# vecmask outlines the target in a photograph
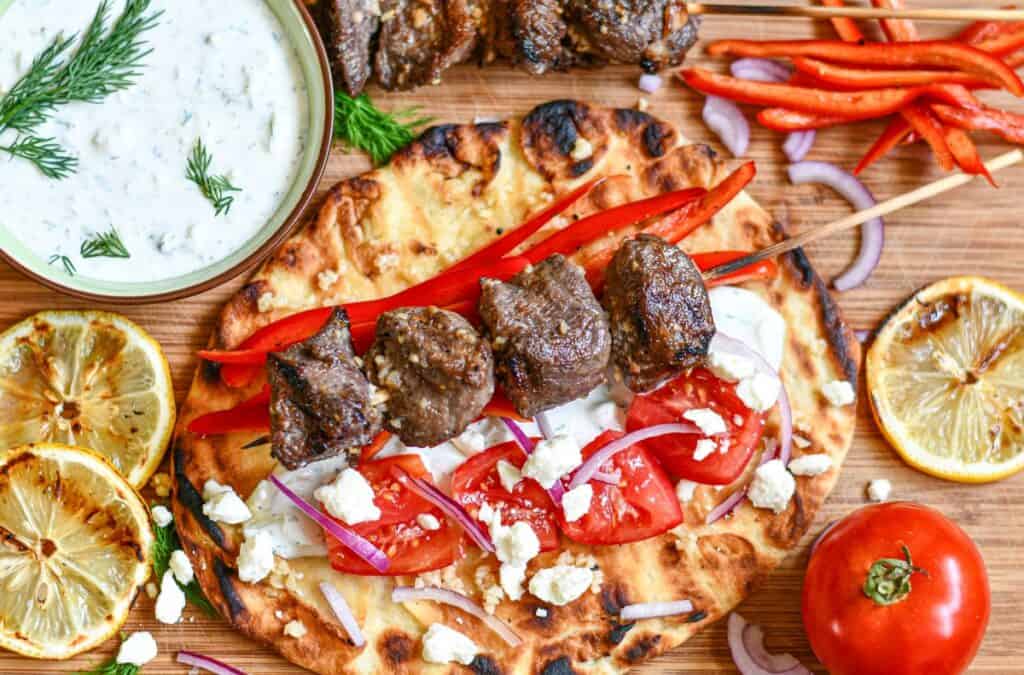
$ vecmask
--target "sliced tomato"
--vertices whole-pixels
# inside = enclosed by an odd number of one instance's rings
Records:
[[[413,476],[431,478],[418,455],[401,455],[362,463],[357,469],[371,485],[375,494],[375,504],[381,509],[381,518],[376,521],[347,526],[369,541],[388,556],[391,566],[383,575],[332,537],[327,538],[330,562],[335,569],[351,574],[371,576],[391,576],[415,574],[442,568],[452,563],[458,554],[462,532],[449,522],[438,508],[402,486],[392,475],[391,468],[397,466]],[[441,526],[436,530],[428,530],[419,525],[416,518],[421,514],[430,514],[436,517]]]
[[[698,368],[669,382],[653,392],[635,396],[627,415],[627,429],[631,431],[662,423],[686,422],[682,416],[687,410],[707,408],[719,414],[725,421],[728,433],[715,439],[729,441],[726,452],[715,452],[701,461],[694,460],[693,453],[700,436],[683,434],[658,437],[644,442],[644,446],[650,450],[672,476],[707,484],[725,485],[730,483],[740,476],[753,455],[754,448],[763,434],[765,415],[751,410],[737,397],[735,385],[719,379],[706,369]]]
[[[542,551],[555,550],[558,546],[559,537],[554,514],[554,506],[547,492],[533,480],[527,479],[520,481],[510,494],[501,483],[497,468],[498,462],[503,459],[520,469],[525,462],[526,456],[518,444],[513,441],[500,444],[475,455],[456,469],[452,479],[452,497],[475,518],[482,503],[486,502],[493,508],[500,508],[503,524],[510,525],[517,521],[527,521],[538,536]],[[489,524],[478,521],[485,531]]]
[[[634,445],[610,458],[599,468],[606,473],[622,473],[617,485],[592,480],[593,496],[589,511],[575,522],[565,522],[563,510],[558,509],[559,526],[568,538],[587,545],[615,545],[644,540],[659,535],[683,522],[683,514],[672,483],[648,451],[639,445]],[[602,433],[581,451],[584,460],[611,442],[625,436],[623,432],[609,430]]]

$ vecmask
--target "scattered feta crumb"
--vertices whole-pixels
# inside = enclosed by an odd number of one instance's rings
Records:
[[[184,551],[179,549],[172,553],[169,560],[169,567],[177,581],[183,586],[187,586],[194,578],[194,572],[190,560]]]
[[[462,434],[452,439],[451,442],[460,452],[468,457],[483,451],[487,446],[487,439],[484,433],[477,428],[471,427],[465,430]]]
[[[260,295],[257,301],[257,308],[260,313],[265,313],[271,311],[276,306],[276,298],[274,294],[268,291]]]
[[[204,504],[202,508],[204,514],[214,521],[229,524],[237,524],[245,522],[251,518],[251,511],[231,486],[223,485],[212,479],[205,482],[203,490]]]
[[[695,490],[698,485],[696,482],[684,479],[678,481],[676,488],[676,493],[679,500],[682,504],[688,503],[693,497]]]
[[[334,481],[315,490],[314,497],[322,503],[329,514],[351,525],[379,520],[381,516],[381,512],[374,502],[373,488],[357,470],[346,467]]]
[[[805,449],[811,446],[811,442],[804,437],[797,434],[793,434],[792,439],[793,439],[793,443],[796,447],[801,449]]]
[[[581,136],[577,136],[575,143],[570,153],[570,157],[575,161],[580,161],[588,158],[593,155],[593,145],[585,138]]]
[[[826,472],[831,468],[833,463],[831,458],[828,454],[820,453],[803,455],[790,461],[788,468],[791,473],[798,476],[816,476]]]
[[[755,507],[769,509],[776,513],[781,513],[786,509],[795,491],[795,480],[780,460],[774,459],[758,467],[749,489],[748,496],[751,502]]]
[[[116,664],[129,664],[137,666],[142,666],[153,660],[157,655],[158,651],[157,644],[150,632],[143,631],[134,633],[122,642],[116,657]]]
[[[875,479],[870,482],[867,488],[867,492],[869,499],[873,502],[884,502],[888,500],[891,494],[892,489],[892,485],[890,481],[886,479]]]
[[[567,522],[574,522],[578,520],[589,511],[594,492],[593,487],[589,484],[584,484],[568,491],[563,495],[562,506],[565,518]]]
[[[522,475],[533,479],[546,489],[550,489],[559,478],[583,464],[579,446],[569,436],[563,435],[557,435],[552,438],[539,441],[522,468]]]
[[[683,418],[691,421],[707,436],[726,433],[727,429],[725,421],[719,414],[707,408],[689,410],[683,413]]]
[[[265,531],[257,530],[251,537],[247,536],[240,548],[237,562],[239,579],[244,582],[251,583],[257,583],[267,577],[274,568],[275,562],[272,536]]]
[[[737,395],[746,406],[752,410],[759,412],[767,411],[775,405],[780,393],[781,383],[777,377],[758,372],[751,376],[740,381],[736,388]]]
[[[590,415],[595,425],[601,429],[619,431],[624,430],[624,413],[622,409],[612,401],[607,401],[593,407],[590,411]]]
[[[163,528],[169,526],[173,520],[173,514],[169,509],[161,505],[153,506],[152,513],[153,520],[157,527]]]
[[[467,666],[472,663],[479,651],[478,646],[469,638],[463,634],[439,623],[432,623],[423,638],[422,658],[429,663],[442,664],[455,662]]]
[[[754,361],[744,356],[715,349],[710,349],[708,356],[707,367],[720,379],[731,382],[736,382],[753,376],[757,371]]]
[[[180,621],[186,602],[184,593],[175,580],[172,571],[168,570],[164,574],[162,578],[160,592],[155,604],[155,615],[158,621],[167,624],[175,624]]]
[[[339,278],[338,272],[331,270],[327,270],[320,272],[317,276],[317,282],[318,286],[321,291],[327,291],[336,283]]]
[[[424,530],[433,531],[440,530],[441,524],[438,518],[432,514],[425,513],[417,516],[417,522]]]
[[[300,639],[306,635],[308,631],[304,624],[298,620],[292,620],[285,625],[283,631],[285,635],[296,639]]]
[[[842,380],[834,380],[824,384],[821,388],[822,394],[833,406],[840,407],[852,404],[856,401],[856,394],[853,387],[848,381]]]
[[[151,600],[155,600],[158,596],[159,590],[158,586],[153,582],[148,582],[145,587],[145,591],[147,595]]]
[[[647,99],[641,96],[636,103],[636,109],[642,112],[646,112],[649,107],[649,103]]]
[[[515,565],[524,566],[539,553],[540,549],[539,539],[531,526],[526,521],[518,521],[507,527],[500,523],[500,515],[497,515],[492,521],[490,532],[496,551],[496,556],[500,562]]]
[[[525,565],[512,565],[504,562],[499,569],[499,579],[500,587],[509,598],[514,601],[520,600],[524,593],[523,583],[526,577],[526,569]]]
[[[497,462],[497,469],[500,481],[502,485],[510,494],[522,479],[523,475],[519,468],[518,468],[506,460],[502,459]]]
[[[547,618],[549,614],[548,609],[540,607],[536,609],[535,614],[538,618]]]
[[[699,439],[696,444],[693,455],[693,459],[698,462],[702,461],[715,452],[717,446],[714,440],[708,439]]]
[[[593,581],[593,573],[590,569],[573,565],[559,565],[539,570],[531,579],[529,585],[530,593],[541,600],[550,604],[561,606],[565,605],[579,598],[590,588]]]

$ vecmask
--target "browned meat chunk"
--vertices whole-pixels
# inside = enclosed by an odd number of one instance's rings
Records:
[[[567,12],[572,18],[576,40],[574,46],[577,51],[591,53],[613,62],[640,64],[648,73],[681,63],[687,52],[697,40],[698,22],[688,14],[682,4],[673,0],[567,0]]]
[[[613,345],[613,360],[616,370],[630,389],[640,392],[649,390],[666,379],[700,363],[705,356],[715,329],[707,293],[699,270],[682,250],[656,237],[645,234],[622,243],[607,271],[604,303],[609,312]]]
[[[498,55],[520,65],[531,74],[538,75],[554,70],[564,70],[573,63],[574,56],[567,46],[568,26],[564,18],[563,0],[494,0],[491,11],[485,59],[490,60]]]
[[[611,341],[607,319],[579,267],[560,255],[553,255],[537,265],[522,272],[507,283],[484,279],[478,311],[489,332],[495,353],[497,376],[506,394],[521,415],[528,417],[583,396],[603,382],[610,355]]]
[[[458,435],[478,417],[493,395],[494,385],[493,357],[489,345],[461,315],[434,307],[399,308],[381,315],[377,321],[375,341],[365,358],[371,380],[387,395],[386,424],[405,444],[418,447],[434,446]]]
[[[272,453],[286,468],[295,469],[313,461],[357,449],[371,441],[381,430],[381,413],[373,403],[371,385],[360,369],[353,350],[347,315],[343,310],[336,310],[322,329],[314,336],[279,353],[270,354],[268,360],[268,378],[271,390],[271,433]]]

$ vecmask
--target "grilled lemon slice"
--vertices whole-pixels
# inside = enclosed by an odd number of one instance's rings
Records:
[[[134,488],[142,487],[158,465],[171,435],[175,417],[173,390],[168,364],[158,344],[140,327],[117,314],[89,311],[55,311],[38,313],[0,334],[0,449],[47,441],[86,447],[108,458]]]
[[[113,635],[123,623],[138,592],[148,577],[153,536],[147,509],[135,491],[107,461],[89,451],[53,444],[41,444],[0,451],[0,646],[34,658],[65,659],[95,646]]]
[[[1009,476],[1024,468],[1024,297],[992,281],[977,277],[954,277],[933,284],[916,293],[885,321],[867,355],[867,379],[872,409],[881,430],[905,461],[926,473],[961,482],[988,482]]]

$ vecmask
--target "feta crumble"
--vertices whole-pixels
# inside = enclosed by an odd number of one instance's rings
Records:
[[[426,513],[418,515],[416,519],[418,524],[425,530],[432,531],[440,530],[441,524],[438,518],[432,514]]]
[[[268,576],[275,566],[273,540],[269,534],[263,531],[258,531],[247,537],[240,547],[237,563],[239,579],[244,582],[253,583],[261,581]]]
[[[283,631],[285,635],[296,639],[300,639],[306,635],[308,631],[304,624],[298,620],[290,620],[285,626]]]
[[[696,444],[693,455],[693,459],[698,462],[702,461],[715,452],[717,448],[715,441],[708,439],[699,439]]]
[[[838,407],[849,405],[854,403],[856,399],[856,394],[854,388],[848,381],[842,380],[833,380],[822,385],[821,392],[831,405]]]
[[[167,624],[176,624],[181,620],[182,612],[186,604],[186,599],[184,593],[175,580],[173,572],[169,570],[164,573],[161,582],[161,589],[155,604],[155,616],[158,621]]]
[[[182,585],[186,586],[194,580],[194,571],[189,559],[183,550],[176,550],[171,555],[169,561],[169,567],[177,581]]]
[[[499,579],[500,587],[509,598],[514,601],[520,600],[524,593],[523,583],[526,577],[526,567],[519,565],[512,565],[504,562],[499,569]]]
[[[770,509],[777,514],[785,511],[795,491],[795,480],[780,460],[774,459],[758,467],[749,489],[748,496],[752,504],[757,508]]]
[[[497,464],[497,470],[501,484],[510,494],[523,478],[523,475],[519,468],[516,467],[506,460],[499,460]]]
[[[143,631],[134,633],[122,642],[115,660],[119,664],[129,664],[137,666],[142,666],[153,660],[157,655],[158,651],[157,644],[150,632]]]
[[[479,647],[469,638],[463,634],[439,623],[432,623],[423,638],[422,658],[429,663],[444,664],[455,662],[467,666],[472,663],[479,651]]]
[[[696,482],[684,479],[677,481],[676,490],[677,497],[682,504],[688,503],[693,497],[698,484]]]
[[[535,480],[546,489],[550,489],[559,478],[583,464],[579,446],[569,436],[563,435],[558,435],[550,439],[540,440],[522,468],[522,475]]]
[[[752,376],[757,372],[755,362],[747,357],[711,348],[709,353],[707,365],[711,372],[719,378],[729,382],[736,382]]]
[[[584,484],[568,491],[563,495],[562,506],[564,513],[567,522],[574,522],[578,520],[589,511],[594,492],[593,487],[589,484]]]
[[[591,157],[593,153],[593,145],[585,138],[581,136],[577,136],[576,140],[570,153],[570,157],[577,162]]]
[[[790,472],[795,475],[800,476],[816,476],[825,473],[831,468],[833,463],[830,456],[823,453],[817,454],[809,454],[793,459],[788,466]]]
[[[749,409],[759,412],[767,411],[774,405],[779,396],[781,384],[778,378],[759,372],[750,377],[741,380],[737,386],[736,391],[737,395]]]
[[[540,607],[536,609],[535,614],[538,618],[547,618],[549,614],[548,609]]]
[[[709,436],[726,433],[727,429],[725,421],[719,414],[707,408],[689,410],[683,413],[683,418],[693,422],[701,431],[704,435]]]
[[[500,523],[500,514],[492,522],[490,532],[496,551],[496,556],[500,562],[514,565],[525,566],[530,560],[538,555],[540,551],[539,539],[531,526],[526,521],[518,521],[507,527]]]
[[[232,487],[211,479],[206,481],[203,490],[204,503],[202,509],[203,513],[213,521],[228,524],[239,524],[251,519],[251,512]]]
[[[314,497],[323,504],[328,513],[349,525],[379,520],[381,512],[374,502],[374,494],[373,489],[363,476],[356,469],[345,468],[334,481],[315,490]]]
[[[888,500],[891,494],[892,489],[892,485],[890,481],[886,479],[875,479],[870,482],[867,488],[867,492],[869,499],[873,502],[884,502]]]
[[[590,589],[594,575],[590,569],[571,565],[559,565],[539,570],[531,579],[529,585],[530,593],[541,600],[550,604],[561,606],[565,605],[577,599]]]
[[[163,528],[169,526],[173,521],[173,514],[169,509],[161,505],[153,506],[152,513],[153,520],[157,527]]]

